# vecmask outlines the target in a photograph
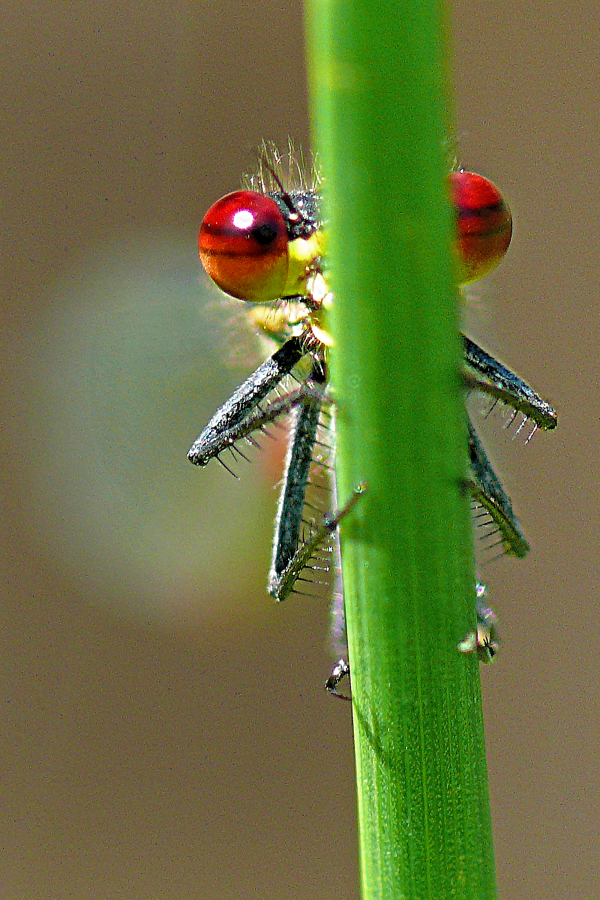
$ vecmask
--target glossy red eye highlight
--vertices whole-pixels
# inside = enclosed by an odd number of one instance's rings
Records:
[[[199,232],[199,255],[206,272],[224,292],[239,299],[257,302],[269,302],[281,296],[287,279],[288,269],[288,239],[286,223],[281,211],[273,199],[261,194],[249,191],[238,191],[226,195],[211,206],[204,218]]]
[[[512,217],[509,208],[500,192],[492,182],[480,175],[470,172],[461,171],[450,173],[449,178],[452,200],[456,211],[457,229],[457,242],[456,246],[459,259],[459,270],[458,283],[465,284],[478,280],[495,268],[504,256],[510,243],[512,232]]]

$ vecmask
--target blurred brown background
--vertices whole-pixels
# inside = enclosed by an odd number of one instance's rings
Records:
[[[206,208],[250,170],[261,138],[309,144],[300,2],[132,3],[68,4],[7,0],[2,11],[2,370],[4,481],[2,632],[0,894],[1,898],[208,898],[354,898],[358,897],[350,712],[321,691],[329,664],[326,602],[318,598],[275,606],[264,590],[279,467],[276,455],[258,454],[237,483],[215,463],[199,472],[185,458],[197,430],[255,362],[240,327],[201,275],[196,258],[196,229]],[[517,226],[509,258],[471,302],[469,330],[558,406],[561,428],[527,445],[504,430],[497,412],[486,425],[486,444],[499,464],[534,549],[526,562],[501,560],[482,571],[501,621],[502,653],[494,667],[483,671],[499,887],[502,898],[587,898],[597,895],[599,810],[600,690],[597,655],[598,535],[598,86],[597,4],[543,3],[456,0],[457,123],[462,163],[494,178],[510,198]]]

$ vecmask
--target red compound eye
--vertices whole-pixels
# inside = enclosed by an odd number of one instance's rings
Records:
[[[477,281],[497,266],[506,252],[510,243],[512,231],[512,219],[510,211],[501,194],[494,184],[482,176],[470,172],[460,171],[450,173],[449,177],[452,200],[455,206],[457,221],[457,249],[459,260],[459,270],[458,283],[465,284]]]
[[[274,200],[261,194],[249,191],[237,191],[227,195],[213,204],[205,216],[199,232],[199,255],[206,272],[225,293],[240,299],[257,302],[266,302],[274,300],[281,296],[287,279],[288,269],[288,240],[286,223],[280,210]]]

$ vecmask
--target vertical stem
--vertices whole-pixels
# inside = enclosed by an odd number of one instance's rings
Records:
[[[367,480],[370,489],[342,525],[342,548],[354,714],[362,884],[365,899],[390,898],[490,900],[496,895],[478,665],[476,657],[458,654],[456,644],[475,624],[475,592],[469,503],[460,491],[466,465],[467,433],[459,374],[461,352],[451,249],[451,218],[445,190],[447,121],[446,10],[441,0],[307,0],[307,22],[315,139],[325,177],[325,199],[331,279],[337,302],[330,322],[336,345],[331,354],[332,382],[338,406],[338,478],[341,503],[358,483]]]

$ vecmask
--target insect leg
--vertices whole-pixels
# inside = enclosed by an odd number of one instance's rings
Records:
[[[334,587],[330,609],[330,635],[332,649],[338,661],[331,671],[325,686],[327,691],[333,696],[350,702],[352,698],[338,691],[338,686],[350,673],[349,665],[347,661],[348,651],[345,615],[344,587],[341,557],[340,535],[338,530],[333,536],[333,543],[332,550],[334,573]],[[335,475],[332,482],[332,494],[337,505],[337,485]]]
[[[546,430],[553,430],[557,424],[557,415],[555,409],[535,393],[532,388],[517,375],[501,364],[467,337],[463,335],[464,351],[464,381],[467,387],[478,390],[506,404],[533,421],[535,425]]]
[[[350,677],[350,669],[349,664],[346,659],[340,658],[331,671],[330,675],[325,684],[326,689],[330,695],[351,702],[352,698],[338,691],[338,687],[345,677]]]
[[[240,437],[244,436],[243,426],[257,406],[292,370],[307,351],[301,336],[291,338],[259,367],[234,393],[215,414],[193,444],[188,453],[188,459],[196,465],[204,466],[214,457],[229,447]],[[247,433],[257,426],[252,426]],[[238,433],[241,426],[243,433]]]
[[[293,548],[284,544],[287,552],[280,552],[280,543],[278,539],[278,528],[276,527],[273,561],[269,581],[269,593],[279,601],[286,599],[304,568],[308,565],[316,550],[335,532],[343,518],[350,513],[361,495],[367,490],[367,483],[361,483],[353,492],[346,504],[332,514],[326,514],[320,524],[313,532],[310,537],[299,545],[298,541],[293,552],[282,569],[277,568]],[[287,485],[284,480],[284,492]],[[300,508],[300,517],[303,512]]]
[[[510,500],[502,487],[501,483],[492,466],[471,422],[469,420],[469,454],[471,466],[471,474],[467,481],[467,487],[473,499],[487,511],[498,527],[505,551],[508,555],[523,558],[529,550],[529,545],[513,512]]]
[[[477,621],[476,628],[467,634],[465,638],[458,643],[457,648],[461,653],[469,653],[476,652],[480,661],[485,664],[491,663],[499,648],[499,640],[496,627],[497,617],[491,608],[487,606],[485,601],[486,589],[484,584],[476,583],[476,603]]]
[[[315,387],[294,409],[290,440],[275,526],[272,562],[269,577],[268,589],[270,594],[279,600],[283,601],[294,585],[281,579],[296,555],[299,546],[306,492],[322,407],[326,377],[321,365],[315,363],[308,382]]]

